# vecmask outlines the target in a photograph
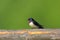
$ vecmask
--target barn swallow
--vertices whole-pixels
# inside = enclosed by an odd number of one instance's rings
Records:
[[[32,18],[30,18],[28,19],[28,23],[32,28],[33,29],[37,29],[35,28],[40,29],[45,29],[41,26],[43,25],[41,25]]]

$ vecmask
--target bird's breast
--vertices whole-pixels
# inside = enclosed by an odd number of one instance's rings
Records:
[[[32,27],[38,27],[35,25],[33,24],[35,23],[31,22],[28,24]]]

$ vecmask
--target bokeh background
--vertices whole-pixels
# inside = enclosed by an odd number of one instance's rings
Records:
[[[60,28],[60,0],[0,0],[0,29],[30,29],[31,28],[28,24],[28,23],[27,19],[31,17],[33,18],[42,25],[44,26],[42,27],[49,28]]]

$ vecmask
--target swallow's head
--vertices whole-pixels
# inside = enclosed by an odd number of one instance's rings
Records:
[[[29,23],[34,21],[34,19],[33,18],[29,18],[28,21]]]

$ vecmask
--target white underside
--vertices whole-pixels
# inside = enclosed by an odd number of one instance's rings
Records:
[[[31,22],[28,24],[32,27],[37,28],[37,26],[32,23],[34,22]]]

